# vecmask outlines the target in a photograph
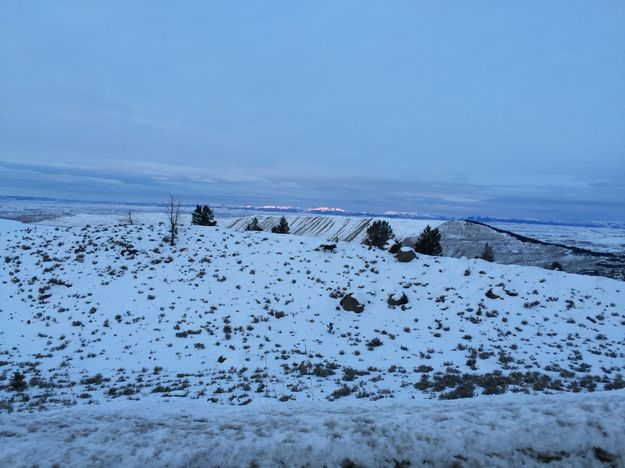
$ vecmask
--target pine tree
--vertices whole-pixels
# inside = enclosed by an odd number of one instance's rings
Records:
[[[245,229],[247,231],[263,231],[262,227],[261,227],[257,218],[258,217],[254,217],[247,225]]]
[[[288,223],[285,217],[283,215],[280,219],[279,223],[276,225],[271,229],[272,233],[283,234],[289,234],[290,230]]]
[[[216,226],[217,223],[215,219],[213,210],[207,206],[205,205],[202,210],[202,221],[205,223],[202,225],[209,226]]]
[[[428,224],[425,229],[421,233],[415,244],[414,249],[418,253],[427,255],[436,256],[442,255],[442,248],[440,242],[441,237],[438,229],[432,229]]]
[[[494,260],[494,253],[492,247],[487,243],[486,243],[480,256],[481,259],[489,262],[493,262]]]
[[[202,206],[196,204],[196,208],[192,214],[192,219],[191,223],[195,225],[208,226],[215,226],[217,223],[214,217],[213,210],[206,205]]]
[[[24,390],[27,386],[27,384],[25,380],[25,376],[19,372],[16,371],[12,376],[9,385],[14,391],[20,392]]]
[[[374,246],[382,249],[393,236],[393,231],[390,225],[387,221],[380,220],[376,220],[369,226],[366,232],[366,236],[363,242],[365,245]]]
[[[201,224],[201,220],[202,210],[200,205],[198,204],[192,214],[192,219],[191,224],[195,225],[199,225]]]

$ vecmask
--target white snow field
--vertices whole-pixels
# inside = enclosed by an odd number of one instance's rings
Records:
[[[542,396],[501,396],[442,402],[369,404],[357,406],[287,403],[277,407],[254,407],[236,408],[189,402],[162,404],[135,402],[92,407],[77,407],[43,413],[0,415],[0,466],[110,466],[191,467],[214,466],[226,467],[325,466],[405,467],[412,466],[502,467],[529,466],[623,466],[625,456],[625,390],[611,392]]]
[[[175,248],[166,243],[167,226],[159,222],[127,226],[119,224],[68,226],[14,225],[0,232],[0,466],[77,465],[237,466],[256,465],[403,466],[428,461],[436,466],[531,465],[547,460],[557,465],[623,464],[625,363],[625,283],[617,280],[473,260],[422,256],[401,264],[389,252],[340,241],[335,252],[322,252],[318,238],[181,225]],[[340,302],[350,294],[365,306],[361,314],[344,310]]]

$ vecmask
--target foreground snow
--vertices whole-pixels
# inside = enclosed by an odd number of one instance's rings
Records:
[[[625,461],[625,390],[611,392],[541,396],[510,395],[446,402],[364,404],[358,407],[340,405],[287,403],[233,408],[182,401],[166,405],[126,402],[109,403],[105,406],[79,407],[51,412],[0,416],[0,466],[60,465],[65,466],[304,466],[415,466],[426,464],[446,466],[532,466],[550,462],[550,466],[619,466]]]

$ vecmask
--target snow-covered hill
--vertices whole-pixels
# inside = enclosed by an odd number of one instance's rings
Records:
[[[396,237],[400,239],[418,233],[428,225],[435,227],[441,224],[443,220],[390,219],[392,218],[339,216],[325,215],[256,215],[260,225],[264,231],[271,231],[271,228],[278,224],[282,216],[287,219],[290,229],[290,233],[298,236],[313,237],[322,240],[361,243],[366,235],[366,231],[373,221],[383,219],[391,224]],[[254,215],[245,217],[237,218],[227,223],[228,228],[244,231]]]
[[[568,272],[603,276],[618,279],[625,279],[625,256],[609,252],[596,252],[573,246],[566,246],[560,243],[548,242],[508,232],[501,229],[476,222],[461,220],[441,221],[386,218],[393,230],[396,239],[401,240],[404,245],[413,246],[421,231],[428,225],[439,228],[444,256],[459,258],[478,258],[487,242],[494,250],[496,263],[545,267],[557,262]],[[361,243],[366,236],[367,229],[374,220],[384,218],[368,218],[329,216],[313,216],[285,215],[293,235],[317,238],[321,240]],[[263,231],[268,231],[279,222],[281,216],[256,216]],[[227,225],[234,230],[244,231],[253,216],[234,219]]]
[[[398,263],[390,254],[353,243],[339,243],[336,253],[319,251],[319,239],[262,233],[245,233],[223,228],[181,227],[178,245],[173,248],[163,241],[167,226],[158,225],[61,227],[35,226],[1,233],[0,336],[0,401],[3,409],[37,408],[129,398],[154,399],[181,397],[226,404],[244,405],[260,401],[347,400],[454,398],[509,392],[573,392],[620,388],[625,364],[625,289],[622,282],[526,267],[496,265],[477,260],[420,257],[409,263]],[[341,297],[350,293],[364,304],[363,313],[346,312],[340,305]],[[16,370],[25,376],[28,386],[24,392],[15,391],[9,381]],[[401,301],[405,294],[406,305],[389,305],[389,297]]]

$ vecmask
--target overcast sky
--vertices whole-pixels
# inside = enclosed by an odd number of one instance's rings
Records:
[[[0,194],[48,196],[81,199],[144,201],[161,200],[171,191],[192,202],[334,206],[350,209],[391,210],[452,215],[485,215],[567,220],[625,220],[625,1],[608,1],[381,1],[117,1],[91,2],[4,0],[0,20]]]

